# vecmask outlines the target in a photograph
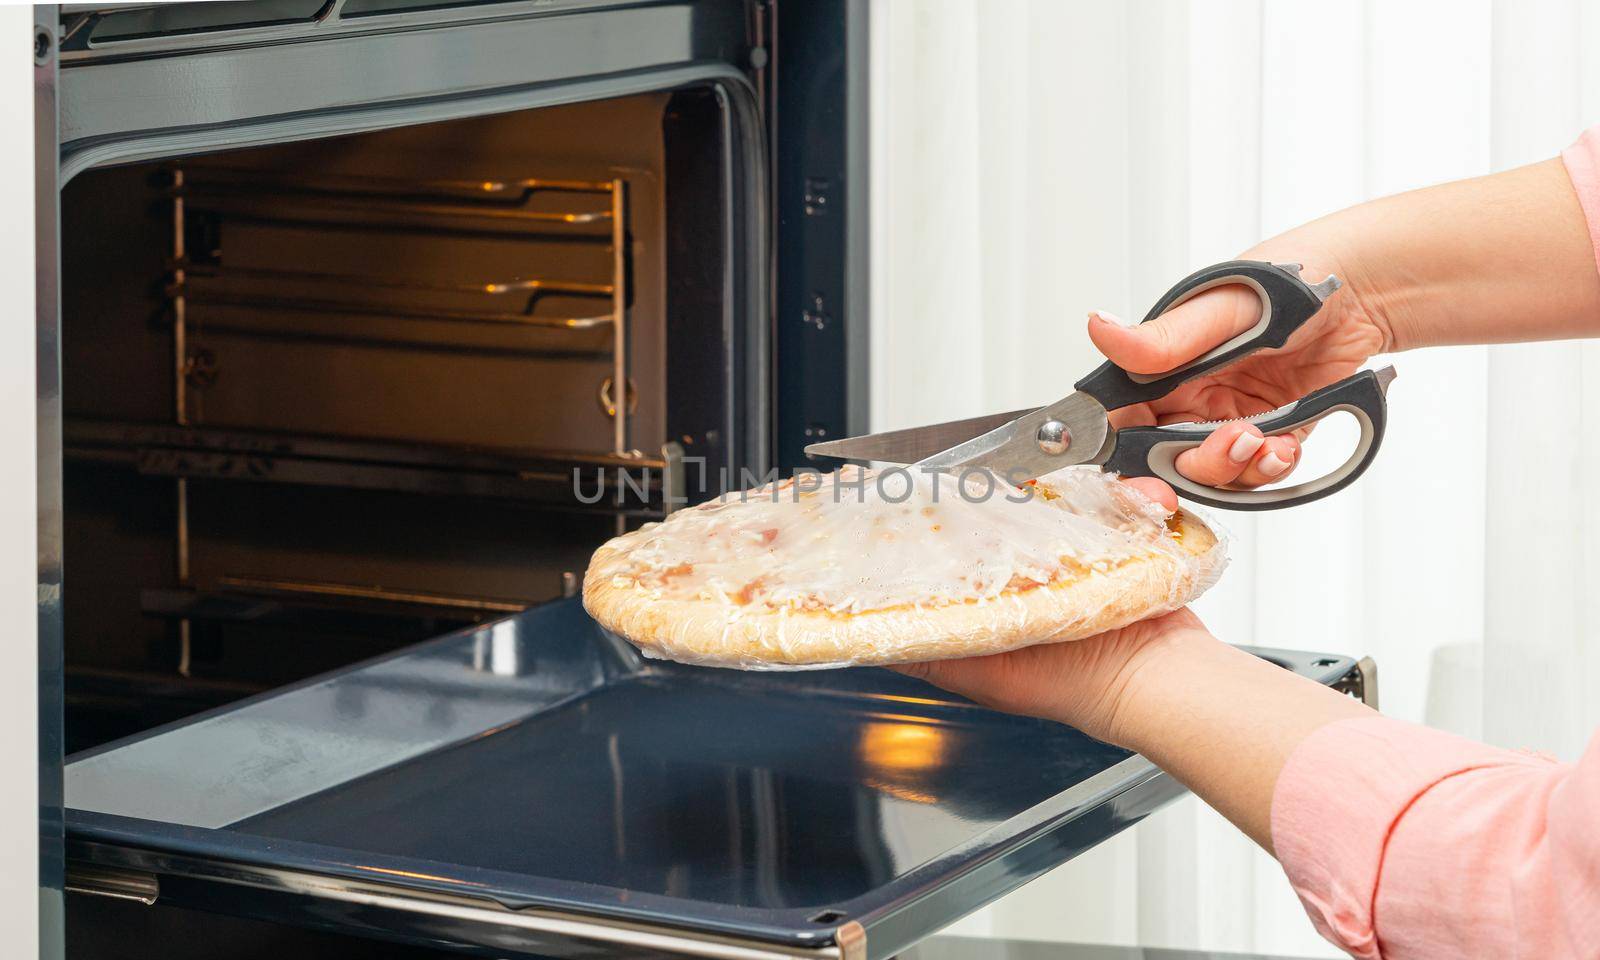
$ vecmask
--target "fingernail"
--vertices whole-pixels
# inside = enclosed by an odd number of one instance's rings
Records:
[[[1289,462],[1281,459],[1276,452],[1271,452],[1261,459],[1258,465],[1259,469],[1263,475],[1270,478],[1278,476],[1290,466]]]
[[[1092,319],[1118,326],[1125,326],[1122,320],[1114,314],[1104,311],[1095,310],[1089,314]]]
[[[1247,462],[1257,451],[1265,441],[1264,437],[1246,431],[1237,437],[1228,450],[1228,457],[1232,462],[1240,464]]]

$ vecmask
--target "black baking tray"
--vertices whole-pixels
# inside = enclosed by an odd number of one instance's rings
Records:
[[[78,888],[503,956],[657,955],[886,957],[1124,829],[1182,793],[1181,787],[1142,758],[1058,724],[992,712],[888,670],[860,669],[791,673],[746,673],[650,661],[598,628],[573,599],[463,631],[74,756],[66,771],[69,852]],[[1256,651],[1320,682],[1336,685],[1356,669],[1348,657]]]

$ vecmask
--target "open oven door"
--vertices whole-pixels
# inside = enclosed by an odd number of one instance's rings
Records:
[[[73,756],[67,770],[70,886],[79,891],[503,956],[575,957],[887,958],[1135,823],[1185,791],[1147,760],[1055,723],[990,711],[881,668],[752,674],[651,661],[598,627],[572,597]],[[1350,658],[1281,651],[1254,651],[1287,669],[1336,687],[1361,675]]]

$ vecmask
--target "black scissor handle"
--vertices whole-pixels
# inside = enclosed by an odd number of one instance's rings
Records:
[[[1216,264],[1193,273],[1167,292],[1140,323],[1147,322],[1199,293],[1226,284],[1242,284],[1255,290],[1262,302],[1262,315],[1254,326],[1199,357],[1169,372],[1149,376],[1131,374],[1108,361],[1075,384],[1077,390],[1090,394],[1108,410],[1164,397],[1183,383],[1224,366],[1260,349],[1282,347],[1294,332],[1319,311],[1326,296],[1336,290],[1340,282],[1331,276],[1313,288],[1299,277],[1299,264],[1274,264],[1262,261],[1236,260]]]
[[[1332,413],[1346,411],[1356,417],[1362,433],[1352,454],[1340,467],[1319,478],[1278,489],[1232,489],[1202,485],[1179,474],[1175,464],[1178,454],[1196,447],[1223,424],[1178,424],[1162,427],[1126,428],[1116,432],[1114,449],[1102,469],[1126,476],[1154,476],[1169,482],[1183,497],[1209,506],[1238,510],[1267,510],[1294,506],[1327,497],[1355,481],[1369,467],[1380,446],[1386,423],[1386,387],[1396,374],[1391,366],[1376,371],[1366,370],[1312,393],[1289,406],[1247,419],[1268,435],[1285,433],[1315,422]]]

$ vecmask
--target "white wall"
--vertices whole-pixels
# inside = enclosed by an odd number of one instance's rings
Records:
[[[0,451],[0,552],[0,706],[0,770],[6,771],[5,787],[0,793],[0,941],[5,956],[21,958],[37,955],[39,906],[37,679],[35,392],[35,332],[32,9],[25,6],[0,7],[0,144],[0,214],[6,225],[0,232],[0,290],[7,292],[0,316]]]
[[[1315,3],[1290,0],[879,0],[874,5],[873,429],[967,416],[1058,398],[1098,360],[1083,331],[1090,308],[1137,318],[1174,279],[1304,220],[1379,195],[1551,156],[1600,116],[1600,6],[1569,0],[1395,0]],[[1510,745],[1541,747],[1572,757],[1600,719],[1600,620],[1589,597],[1600,567],[1600,510],[1584,492],[1600,482],[1600,351],[1562,344],[1519,348],[1455,348],[1393,358],[1401,376],[1390,392],[1391,426],[1380,460],[1358,486],[1324,502],[1274,515],[1230,515],[1232,564],[1221,585],[1198,605],[1211,628],[1228,641],[1376,656],[1386,712]],[[964,922],[955,932],[1334,956],[1314,934],[1276,865],[1194,800],[1187,800]],[[1537,382],[1551,414],[1530,413],[1526,391]],[[1309,455],[1337,453],[1321,430]]]

